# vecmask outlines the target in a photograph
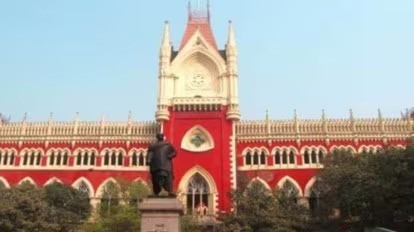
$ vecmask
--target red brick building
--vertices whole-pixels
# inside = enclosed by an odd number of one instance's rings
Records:
[[[103,119],[96,122],[82,122],[77,119],[70,122],[56,122],[52,117],[46,122],[28,122],[25,118],[20,122],[7,122],[0,120],[0,183],[8,187],[27,180],[40,187],[56,180],[88,191],[92,204],[99,202],[103,187],[108,182],[120,177],[133,181],[149,182],[148,168],[145,164],[147,147],[154,139],[157,132],[162,131],[178,150],[178,157],[174,160],[175,172],[174,185],[180,199],[190,212],[202,200],[208,208],[209,214],[214,215],[221,211],[231,211],[231,204],[228,193],[237,186],[237,177],[244,174],[251,181],[260,181],[270,189],[289,183],[300,202],[306,204],[308,198],[312,196],[312,186],[315,181],[315,174],[323,167],[322,158],[335,149],[346,149],[355,153],[368,152],[374,153],[390,146],[405,148],[408,138],[414,137],[414,121],[411,117],[393,118],[383,118],[380,111],[377,119],[358,119],[353,117],[352,110],[348,119],[327,119],[323,113],[320,119],[308,120],[299,119],[296,115],[290,120],[275,120],[267,118],[261,121],[240,121],[238,87],[237,45],[231,21],[228,27],[228,38],[223,50],[217,46],[210,23],[210,13],[190,10],[187,27],[178,50],[173,49],[170,39],[168,22],[166,22],[159,55],[158,101],[154,122],[138,122],[130,119],[124,122],[108,122]]]

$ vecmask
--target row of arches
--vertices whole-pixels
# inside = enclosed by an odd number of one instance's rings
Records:
[[[96,149],[80,148],[71,153],[69,149],[51,148],[46,153],[46,155],[42,149],[25,149],[21,151],[19,155],[15,149],[0,149],[0,166],[13,166],[17,165],[30,167],[43,166],[42,160],[45,159],[45,165],[53,167],[62,167],[69,166],[69,159],[73,156],[73,166],[95,166],[99,155],[98,151]],[[143,167],[147,166],[146,163],[147,150],[142,148],[138,149],[131,149],[127,155],[124,149],[118,148],[120,149],[104,149],[100,154],[102,157],[102,166],[113,167],[121,167],[125,165],[125,158],[129,159],[130,166],[139,167]],[[16,163],[18,157],[20,161]]]
[[[274,147],[270,153],[267,148],[263,147],[246,148],[242,151],[241,155],[243,156],[243,166],[268,165],[269,158],[267,157],[272,156],[273,158],[273,166],[286,167],[295,167],[297,164],[297,160],[298,156],[302,156],[302,165],[315,165],[317,166],[323,164],[324,156],[330,153],[341,151],[345,151],[349,152],[353,154],[360,153],[374,154],[383,151],[383,147],[379,145],[362,145],[356,150],[353,146],[349,145],[346,146],[343,145],[339,146],[332,146],[328,151],[325,147],[321,146],[307,146],[303,147],[300,151],[295,147],[292,146],[288,147]],[[401,145],[397,146],[390,146],[398,149],[404,149],[404,146]]]

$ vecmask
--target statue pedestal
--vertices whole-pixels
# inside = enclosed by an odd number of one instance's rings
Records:
[[[141,213],[141,232],[177,232],[181,231],[180,224],[180,216],[184,213],[183,205],[175,198],[157,198],[146,198],[143,202],[139,204],[139,209]]]

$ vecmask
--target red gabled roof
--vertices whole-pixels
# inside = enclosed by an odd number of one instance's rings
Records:
[[[213,48],[217,49],[217,45],[210,25],[210,21],[209,14],[205,17],[199,17],[201,16],[195,14],[190,11],[189,13],[189,17],[187,26],[183,37],[181,42],[180,49],[181,50],[186,44],[196,31],[199,30],[201,33],[203,37]]]

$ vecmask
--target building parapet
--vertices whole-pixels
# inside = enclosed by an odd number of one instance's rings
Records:
[[[315,139],[379,139],[395,138],[402,139],[409,138],[414,132],[414,120],[411,118],[382,118],[381,116],[377,118],[368,118],[354,119],[351,115],[351,119],[326,119],[323,114],[322,119],[298,119],[297,117],[289,120],[263,120],[241,121],[236,124],[237,141],[282,140]]]
[[[154,136],[158,130],[158,126],[156,122],[134,122],[129,120],[128,122],[114,122],[98,121],[90,122],[86,121],[56,122],[51,120],[44,122],[26,122],[25,120],[21,122],[12,122],[5,124],[0,124],[0,141],[64,141],[68,140],[72,141],[85,140],[90,140],[94,141],[98,140],[107,141],[131,141],[150,142],[154,141]]]

